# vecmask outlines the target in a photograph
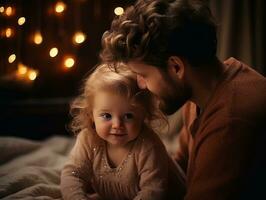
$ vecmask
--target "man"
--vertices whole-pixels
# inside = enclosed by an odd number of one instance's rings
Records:
[[[187,190],[184,200],[215,200],[256,199],[264,195],[263,182],[265,177],[265,161],[266,83],[266,79],[246,65],[232,57],[222,63],[216,56],[216,26],[209,8],[201,1],[175,0],[138,0],[136,4],[126,9],[125,13],[114,20],[110,29],[103,36],[102,41],[103,47],[100,57],[105,62],[115,62],[120,61],[124,62],[137,74],[139,87],[150,90],[160,99],[160,108],[167,114],[171,114],[182,107],[183,112],[184,126],[179,136],[179,148],[176,154],[176,160],[183,168],[187,176]]]

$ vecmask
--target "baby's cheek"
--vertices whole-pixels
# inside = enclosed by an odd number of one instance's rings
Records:
[[[100,125],[102,126],[97,126],[96,124],[96,133],[97,131],[98,135],[100,134],[101,135],[105,135],[109,132],[107,127],[105,126]]]

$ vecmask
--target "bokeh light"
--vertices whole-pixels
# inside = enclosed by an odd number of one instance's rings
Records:
[[[114,9],[114,13],[119,16],[120,14],[121,16],[124,12],[124,9],[121,7],[117,7]]]

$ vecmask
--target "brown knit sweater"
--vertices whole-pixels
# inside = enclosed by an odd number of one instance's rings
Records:
[[[259,177],[263,176],[265,179],[265,159],[266,153],[265,149],[266,117],[266,79],[246,65],[233,58],[231,58],[224,62],[228,67],[204,111],[197,115],[196,109],[196,105],[190,102],[184,105],[183,110],[184,127],[182,129],[178,139],[180,146],[177,152],[177,160],[184,168],[187,172],[187,193],[184,200],[218,200],[257,199],[262,193],[262,183]]]

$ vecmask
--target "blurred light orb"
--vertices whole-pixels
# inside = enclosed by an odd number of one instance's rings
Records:
[[[121,7],[117,7],[114,9],[114,13],[119,16],[120,14],[121,16],[124,12],[124,9]]]
[[[18,74],[21,75],[25,75],[27,73],[28,69],[24,64],[20,63],[18,65]]]
[[[38,74],[37,70],[30,70],[28,73],[28,78],[32,81],[36,79],[38,75]]]
[[[2,5],[0,8],[0,13],[4,13],[5,9]]]
[[[13,29],[11,28],[6,28],[5,32],[5,36],[8,38],[12,37],[14,33]]]
[[[83,43],[85,41],[86,37],[86,35],[82,32],[77,32],[74,34],[73,41],[74,39],[74,43],[79,44]]]
[[[22,25],[26,22],[26,18],[24,17],[20,17],[18,20],[18,24],[21,25]]]
[[[7,16],[12,16],[14,13],[14,11],[12,7],[10,6],[6,8],[5,13]]]
[[[60,1],[56,3],[55,8],[55,12],[57,13],[61,13],[66,9],[66,5],[62,2]]]
[[[16,55],[15,54],[11,54],[8,58],[8,62],[11,64],[12,63],[16,60]]]
[[[34,43],[38,45],[42,43],[43,39],[43,38],[40,32],[38,30],[36,33],[35,31],[34,38],[33,39]]]
[[[50,49],[49,53],[50,57],[56,57],[58,54],[58,49],[55,47],[54,47]]]
[[[71,57],[69,57],[65,59],[64,64],[66,68],[70,68],[73,67],[74,63],[75,65],[75,60]]]

